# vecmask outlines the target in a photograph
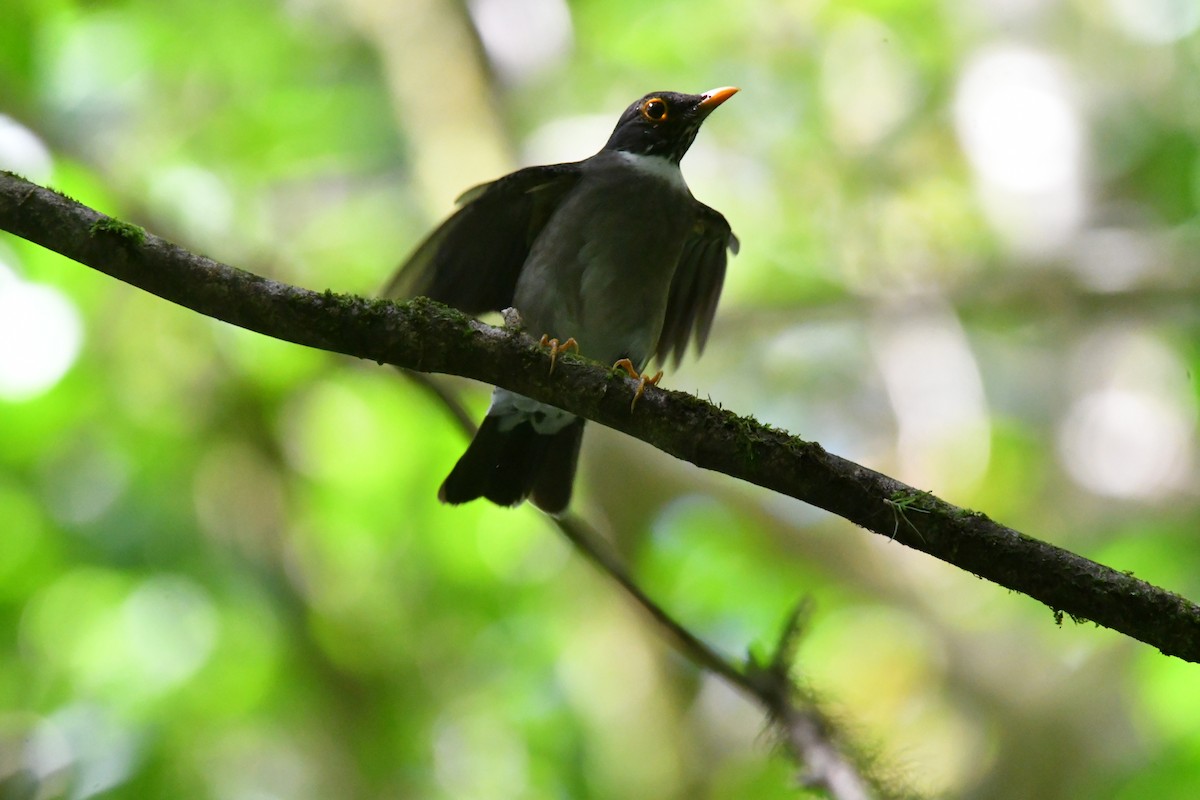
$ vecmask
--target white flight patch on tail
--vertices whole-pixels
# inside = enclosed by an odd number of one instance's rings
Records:
[[[679,164],[663,156],[638,154],[624,151],[620,151],[618,155],[635,169],[644,174],[655,177],[684,192],[688,191],[687,187],[681,172]]]

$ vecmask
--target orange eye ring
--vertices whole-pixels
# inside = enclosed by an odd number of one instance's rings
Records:
[[[668,108],[665,101],[657,97],[653,97],[644,101],[639,109],[642,116],[645,120],[654,124],[665,122],[668,117]]]

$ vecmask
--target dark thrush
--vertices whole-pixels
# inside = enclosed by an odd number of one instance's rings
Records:
[[[738,243],[723,215],[694,199],[681,173],[680,162],[707,116],[739,90],[728,86],[699,94],[653,91],[624,110],[606,144],[599,152],[583,161],[525,168],[469,190],[458,200],[461,207],[420,245],[384,291],[390,297],[426,296],[474,315],[515,307],[528,334],[562,342],[573,339],[584,356],[609,363],[627,359],[626,369],[641,372],[651,359],[680,361],[690,339],[702,350],[710,330],[726,270],[727,250],[737,253]],[[584,420],[557,408],[496,387],[489,410],[476,435],[439,490],[439,499],[454,505],[482,497],[505,507],[530,499],[549,514],[563,513],[570,500]]]

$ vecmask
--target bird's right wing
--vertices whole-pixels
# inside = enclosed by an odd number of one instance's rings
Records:
[[[567,192],[576,184],[580,175],[578,162],[526,168],[469,190],[459,198],[460,208],[428,236],[392,278],[382,292],[383,296],[399,299],[424,295],[473,315],[511,307],[519,274],[534,241]]]

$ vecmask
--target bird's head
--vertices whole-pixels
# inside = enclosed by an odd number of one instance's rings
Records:
[[[642,155],[661,156],[675,163],[679,162],[692,144],[702,123],[710,113],[739,90],[734,87],[723,87],[700,94],[685,94],[666,91],[647,94],[627,108],[620,118],[604,149]]]

